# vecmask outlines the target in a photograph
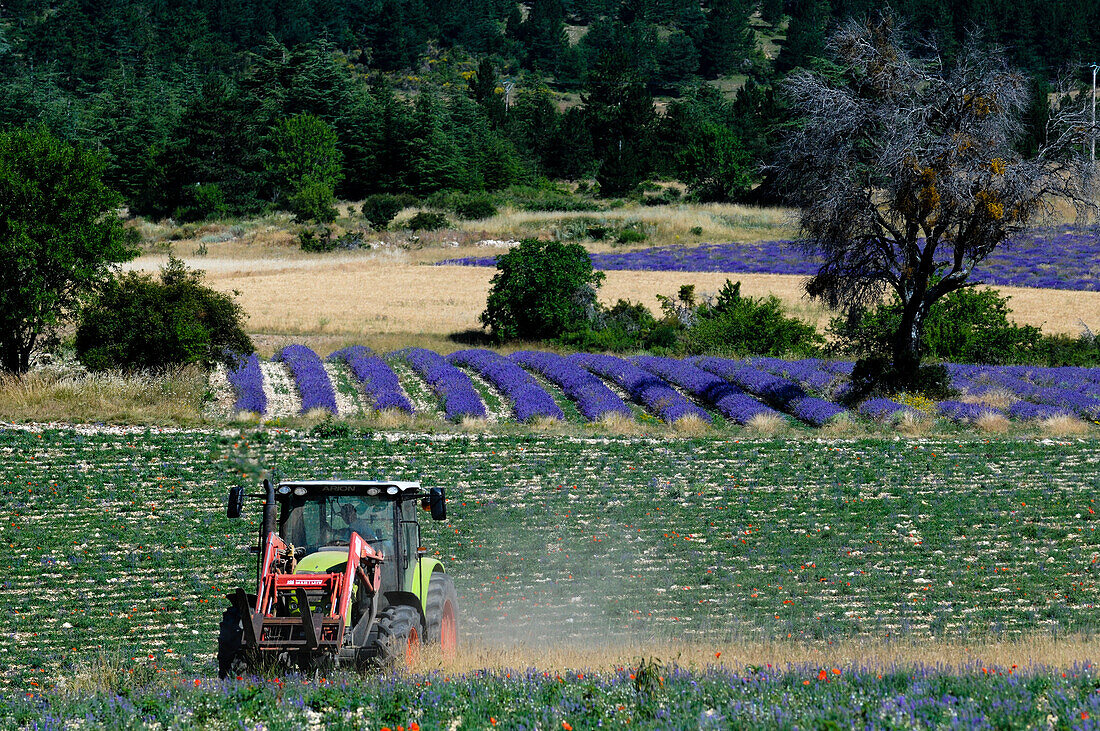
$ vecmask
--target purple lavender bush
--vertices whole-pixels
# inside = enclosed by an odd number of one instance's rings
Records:
[[[551,396],[534,378],[518,365],[497,353],[483,349],[468,349],[453,353],[446,359],[452,364],[470,368],[502,392],[513,403],[513,412],[518,422],[526,422],[536,417],[546,417],[560,420],[564,418],[564,413]]]
[[[435,352],[421,348],[408,348],[388,354],[388,358],[399,358],[403,360],[426,381],[442,402],[446,418],[452,421],[457,421],[465,417],[483,418],[487,416],[486,408],[468,376]]]
[[[633,411],[620,397],[598,378],[573,361],[559,354],[539,351],[518,351],[510,356],[511,360],[526,369],[542,376],[561,388],[566,397],[573,401],[580,413],[589,421],[596,421],[609,414],[619,414],[633,419]]]
[[[909,413],[916,413],[912,408],[887,398],[873,398],[864,400],[858,407],[857,411],[862,415],[869,418],[879,420],[889,420],[900,414]]]
[[[937,403],[937,410],[940,415],[956,422],[972,422],[978,419],[981,415],[986,414],[1001,415],[997,409],[982,404],[968,403],[955,400],[946,400]]]
[[[252,355],[238,359],[236,368],[227,373],[227,378],[236,391],[237,398],[233,408],[237,411],[247,411],[262,415],[267,411],[267,398],[263,387],[264,379],[257,354]]]
[[[294,344],[286,347],[273,357],[272,361],[284,363],[293,374],[301,399],[301,413],[304,414],[313,409],[324,409],[335,415],[338,411],[333,386],[320,358],[312,349],[300,344]]]
[[[758,414],[776,414],[774,410],[754,398],[732,383],[701,369],[689,362],[666,358],[650,356],[638,356],[631,359],[633,363],[677,386],[684,389],[695,398],[713,406],[720,414],[738,424],[745,424]]]
[[[334,352],[328,357],[329,361],[341,361],[346,363],[359,382],[373,409],[378,410],[395,409],[411,414],[414,410],[412,404],[401,388],[398,378],[390,366],[381,358],[373,354],[371,350],[363,346],[350,346]]]
[[[708,413],[691,403],[665,381],[618,357],[600,354],[587,354],[577,353],[567,357],[592,372],[615,383],[629,393],[631,397],[669,424],[688,416],[695,416],[709,423],[712,419]]]
[[[753,395],[763,399],[779,410],[789,413],[814,426],[821,426],[848,413],[846,409],[835,403],[811,396],[800,386],[792,381],[769,374],[744,362],[712,357],[697,357],[693,362],[699,367],[732,382]]]

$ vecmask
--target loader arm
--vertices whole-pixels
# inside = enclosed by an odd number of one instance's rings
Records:
[[[295,574],[293,550],[276,534],[272,532],[267,535],[261,565],[261,573],[254,609],[250,607],[246,593],[240,588],[232,599],[244,621],[244,643],[255,651],[301,650],[310,651],[321,650],[335,652],[344,644],[351,598],[357,579],[369,595],[377,595],[381,580],[381,565],[385,558],[356,532],[351,534],[346,564],[342,572],[315,574]]]

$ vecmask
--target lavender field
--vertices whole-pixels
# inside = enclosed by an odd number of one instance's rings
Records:
[[[993,285],[1091,291],[1100,291],[1100,227],[1061,226],[1034,230],[1018,236],[981,264],[973,277],[975,281]],[[615,253],[599,253],[591,256],[594,267],[599,270],[632,270],[809,275],[815,273],[818,262],[802,253],[791,241],[764,241],[749,243],[701,244],[697,246],[667,246]],[[443,261],[439,264],[478,266],[495,266],[495,257],[470,257]]]
[[[585,424],[611,418],[678,424],[688,421],[717,428],[769,420],[816,428],[842,422],[893,423],[936,420],[964,425],[992,421],[999,424],[1036,422],[1057,418],[1081,423],[1100,422],[1100,368],[948,365],[957,397],[938,402],[899,393],[895,398],[871,398],[853,405],[846,397],[853,365],[850,361],[798,360],[758,357],[736,360],[713,357],[678,359],[649,356],[621,357],[599,354],[522,351],[506,356],[484,349],[461,350],[446,356],[418,347],[378,355],[361,346],[339,350],[324,359],[305,346],[292,344],[266,363],[253,356],[240,362],[235,370],[217,372],[211,381],[224,417],[248,412],[272,419],[320,411],[342,417],[387,411],[457,422],[469,419],[527,423],[534,421]]]

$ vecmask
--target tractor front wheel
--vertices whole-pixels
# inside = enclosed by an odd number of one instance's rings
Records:
[[[427,643],[439,644],[445,657],[454,657],[457,645],[457,593],[450,575],[437,571],[431,577],[426,599]]]
[[[419,654],[421,642],[421,627],[420,616],[416,608],[406,605],[393,605],[381,611],[377,620],[374,641],[378,661],[385,667],[396,668],[402,667],[411,668]]]
[[[224,679],[232,675],[241,675],[248,670],[248,652],[243,646],[243,626],[240,614],[236,607],[231,606],[225,610],[219,626],[218,649],[217,655],[220,679]]]

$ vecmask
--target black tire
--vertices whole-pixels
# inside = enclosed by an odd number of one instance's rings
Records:
[[[232,606],[225,610],[219,626],[218,649],[217,655],[218,663],[218,679],[240,676],[250,671],[252,665],[250,652],[243,645],[243,626],[241,617],[236,607]]]
[[[419,649],[422,631],[419,612],[413,607],[406,605],[391,605],[379,613],[375,628],[371,634],[372,654],[380,665],[390,668],[407,667],[411,662],[412,655]]]
[[[432,644],[442,644],[444,619],[449,604],[452,635],[448,646],[444,647],[445,652],[453,652],[457,637],[458,611],[458,597],[453,581],[450,576],[440,571],[435,571],[431,577],[426,598],[426,642]]]

